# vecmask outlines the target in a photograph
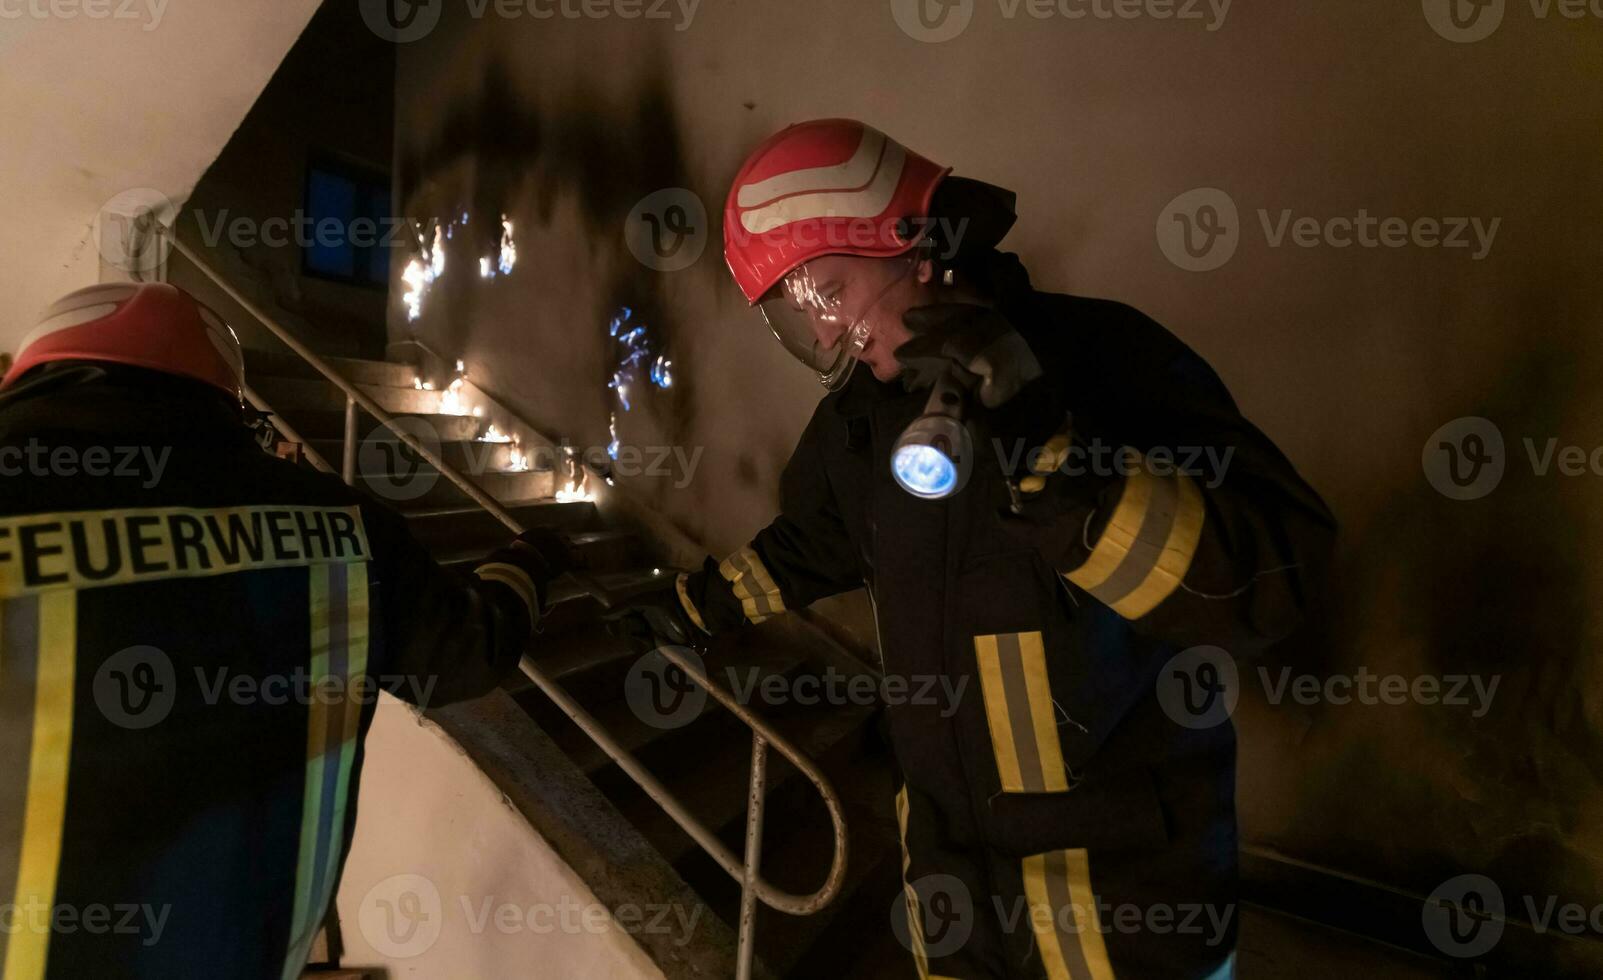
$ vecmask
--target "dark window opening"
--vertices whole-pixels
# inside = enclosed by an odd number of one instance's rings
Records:
[[[392,236],[389,177],[353,166],[322,160],[308,164],[305,198],[306,234],[303,240],[303,271],[310,276],[351,284],[387,289],[389,280],[389,243]]]

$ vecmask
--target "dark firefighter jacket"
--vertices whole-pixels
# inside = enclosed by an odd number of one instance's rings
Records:
[[[1193,450],[1231,451],[1222,474],[1198,462],[1193,475],[1052,475],[1084,482],[1084,504],[1057,539],[1033,548],[1002,529],[1003,468],[983,437],[966,487],[949,500],[921,501],[898,488],[889,469],[890,447],[928,397],[878,382],[865,370],[821,402],[782,475],[780,516],[735,555],[680,580],[680,599],[701,627],[715,633],[866,584],[874,601],[884,670],[917,691],[930,674],[967,682],[960,703],[888,703],[889,729],[903,780],[909,881],[928,872],[957,876],[977,907],[1022,888],[1033,897],[1062,855],[1089,850],[1093,880],[1128,899],[1234,901],[1233,728],[1192,729],[1169,721],[1155,695],[1160,670],[1179,650],[1214,644],[1238,659],[1278,640],[1296,625],[1333,537],[1334,518],[1265,435],[1245,420],[1211,368],[1175,336],[1137,311],[1112,302],[1035,292],[1026,285],[999,304],[1036,352],[1049,381],[1040,411],[1057,418],[1066,410],[1101,443],[1155,453],[1168,448],[1182,467]],[[942,967],[934,955],[920,965],[932,976],[1045,976],[1033,949],[1053,939],[1024,935],[989,941],[978,933]],[[1127,963],[1154,958],[1131,975],[1195,976],[1174,964],[1202,962],[1156,938],[1131,945]],[[1122,885],[1110,857],[1097,878],[1099,855],[1158,855]]]
[[[339,879],[355,820],[363,738],[373,717],[376,685],[408,701],[442,704],[487,692],[517,661],[534,615],[515,572],[491,566],[476,579],[443,570],[414,541],[398,516],[328,477],[267,456],[214,394],[183,382],[122,384],[87,365],[0,399],[0,799],[0,949],[4,980],[100,977],[297,978]]]

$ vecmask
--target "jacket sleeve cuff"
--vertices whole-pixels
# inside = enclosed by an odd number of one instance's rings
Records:
[[[710,634],[717,634],[749,623],[743,600],[736,595],[735,587],[720,571],[720,563],[708,557],[701,570],[683,575],[676,584],[680,604],[693,623]]]
[[[540,594],[531,576],[524,569],[509,563],[492,561],[478,566],[473,573],[482,581],[498,583],[505,586],[513,592],[525,607],[531,629],[537,624],[540,618],[541,606]]]

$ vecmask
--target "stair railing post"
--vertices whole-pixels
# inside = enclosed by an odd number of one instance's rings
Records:
[[[347,396],[345,412],[342,475],[344,482],[348,485],[354,486],[356,481],[356,470],[357,404],[354,398]]]
[[[737,961],[737,980],[751,980],[754,957],[754,934],[760,872],[765,796],[767,744],[761,733],[754,730],[753,735],[746,832],[744,874],[738,932]]]

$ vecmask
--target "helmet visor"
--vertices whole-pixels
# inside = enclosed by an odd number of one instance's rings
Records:
[[[863,278],[821,275],[812,262],[795,268],[779,282],[776,293],[759,304],[770,329],[786,350],[817,374],[820,382],[830,391],[844,386],[872,333],[867,317],[889,291],[909,276],[916,265],[916,257],[910,256],[879,264],[880,275]]]

